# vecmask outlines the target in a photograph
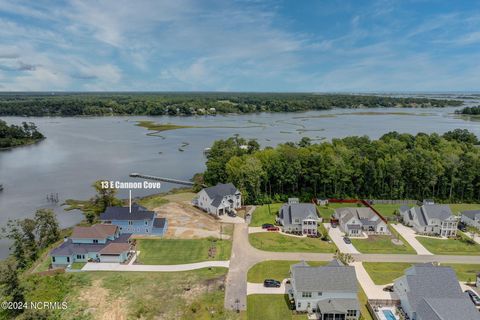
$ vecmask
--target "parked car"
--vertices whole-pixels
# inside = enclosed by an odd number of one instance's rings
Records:
[[[385,287],[384,286],[383,291],[389,292],[393,292],[394,290],[392,285],[389,285]]]
[[[467,231],[467,227],[465,223],[463,222],[459,222],[458,225],[457,229],[463,232],[466,232]]]
[[[347,244],[351,244],[351,240],[347,237],[343,237],[344,242]]]
[[[268,279],[264,280],[264,287],[273,287],[277,288],[281,286],[281,282],[273,279]]]
[[[262,224],[262,228],[265,229],[272,227],[274,227],[274,225],[269,223],[264,223],[266,224]]]
[[[466,289],[465,294],[466,292],[472,301],[476,306],[480,306],[480,297],[477,293],[472,290],[467,290]]]
[[[280,230],[279,227],[273,226],[269,227],[265,230],[270,231],[279,231]]]
[[[236,217],[236,213],[232,211],[229,211],[228,214],[228,216],[232,217]]]

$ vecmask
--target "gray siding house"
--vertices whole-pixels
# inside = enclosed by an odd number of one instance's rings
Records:
[[[288,293],[291,302],[295,304],[296,311],[307,312],[311,315],[315,315],[317,319],[324,320],[357,320],[360,316],[360,308],[357,296],[358,291],[357,284],[357,280],[354,267],[346,266],[335,260],[326,266],[312,267],[304,262],[292,265],[290,269],[291,281],[291,288]]]
[[[402,206],[399,210],[405,225],[413,228],[418,234],[432,235],[436,235],[444,237],[452,237],[456,236],[458,223],[457,219],[453,214],[449,206],[447,205],[437,205],[423,205],[420,207],[414,207],[410,208],[407,206]]]
[[[454,270],[449,267],[445,267],[435,266],[431,264],[419,264],[411,267],[405,271],[405,275],[396,280],[394,284],[394,292],[398,295],[403,310],[411,320],[480,320],[480,314],[476,309],[468,297],[462,291]]]
[[[465,211],[461,212],[461,221],[466,224],[475,228],[480,229],[480,210],[468,210],[470,211]]]
[[[202,189],[192,201],[192,204],[211,214],[217,215],[217,216],[225,214],[229,212],[235,212],[235,210],[241,207],[242,203],[241,194],[239,190],[231,183],[225,184],[218,184],[215,186]]]
[[[344,208],[339,208],[335,210],[335,218],[339,220],[339,228],[348,236],[360,236],[364,233],[369,234],[384,234],[389,235],[390,233],[386,223],[372,210],[366,207],[348,207]]]
[[[276,219],[277,223],[281,225],[284,232],[291,233],[299,233],[306,235],[316,236],[318,225],[322,220],[317,213],[316,205],[309,203],[297,203],[294,200],[290,199],[288,204],[284,204],[280,209]]]

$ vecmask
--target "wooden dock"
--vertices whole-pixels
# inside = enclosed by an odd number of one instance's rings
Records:
[[[135,178],[142,178],[148,180],[152,180],[166,182],[176,184],[191,186],[195,185],[194,184],[193,182],[163,177],[156,176],[143,174],[139,173],[132,173],[128,176]]]

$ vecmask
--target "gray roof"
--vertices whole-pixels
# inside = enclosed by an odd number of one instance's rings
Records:
[[[104,248],[108,245],[112,243],[127,243],[132,234],[129,233],[120,234],[119,237],[104,244],[93,244],[77,243],[73,243],[71,239],[69,239],[61,244],[57,247],[50,251],[50,256],[69,256],[79,254],[86,254],[90,252],[98,252]]]
[[[424,205],[421,207],[422,211],[424,214],[426,219],[434,219],[445,220],[451,217],[453,214],[449,206],[447,205],[439,205],[433,204],[435,205]]]
[[[293,220],[297,218],[301,221],[305,220],[308,216],[312,215],[317,218],[318,217],[315,205],[310,203],[295,203],[291,204],[285,204],[280,208],[279,213],[279,218],[282,219],[283,226],[294,225]]]
[[[209,198],[213,200],[211,204],[212,206],[217,207],[219,206],[223,198],[228,195],[233,195],[239,192],[239,191],[232,183],[229,183],[225,184],[218,184],[215,186],[210,187],[203,189],[207,194]]]
[[[166,218],[155,218],[153,223],[153,227],[156,228],[164,228],[166,223]]]
[[[417,318],[424,320],[453,320],[460,319],[459,317],[461,314],[461,320],[480,320],[480,314],[476,309],[470,299],[464,295],[464,298],[424,298],[417,308]]]
[[[320,310],[322,314],[327,313],[346,313],[350,310],[360,310],[359,303],[357,299],[345,299],[337,298],[335,299],[325,299],[318,302],[317,305]]]
[[[480,216],[480,210],[469,210],[465,211],[462,211],[461,214],[473,220],[476,218],[474,217]]]
[[[332,292],[342,292],[357,293],[357,280],[354,267],[350,266],[340,266],[333,264],[324,266],[312,267],[304,264],[302,265],[292,265],[291,270],[294,286],[297,291],[308,291],[315,292],[313,291]]]
[[[368,226],[369,225],[377,225],[383,222],[379,216],[371,209],[367,207],[346,207],[342,208],[336,208],[335,213],[336,217],[340,219],[343,224],[344,224],[353,217],[355,217],[361,221],[362,225]]]
[[[444,312],[445,304],[449,309],[456,310],[456,315],[462,314],[462,310],[456,308],[464,303],[458,302],[458,299],[466,299],[465,295],[462,291],[455,273],[450,267],[436,266],[429,264],[418,264],[407,269],[404,276],[408,285],[407,299],[414,310],[421,310],[426,313],[428,309],[439,307],[434,311],[439,314],[449,314]],[[443,316],[439,318],[432,317],[422,318],[426,320],[445,319],[453,319],[450,317]],[[444,300],[444,306],[438,307],[439,298]],[[446,303],[447,299],[451,302]],[[428,306],[423,305],[427,302]]]
[[[145,208],[137,204],[133,204],[130,213],[128,207],[122,207],[118,206],[112,207],[108,207],[104,212],[100,214],[100,220],[106,221],[117,220],[150,220],[154,218],[156,214],[152,211],[149,211]]]

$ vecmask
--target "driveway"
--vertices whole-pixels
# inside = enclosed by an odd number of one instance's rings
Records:
[[[480,244],[480,238],[477,234],[473,235],[475,236],[473,239],[476,243]],[[473,238],[472,237],[469,232],[463,232],[464,235],[471,239]]]
[[[426,249],[416,238],[416,234],[414,230],[412,228],[405,226],[401,224],[391,224],[392,227],[408,242],[419,255],[434,255]]]
[[[352,245],[354,244],[346,244],[343,239],[344,236],[342,231],[337,227],[338,228],[332,228],[330,224],[331,223],[324,223],[324,225],[327,230],[331,240],[335,243],[340,252],[345,253],[356,254],[360,254],[360,252]]]
[[[194,270],[199,269],[211,267],[222,267],[229,268],[229,261],[207,261],[203,262],[189,264],[171,265],[150,265],[130,264],[108,263],[94,263],[90,262],[85,264],[85,266],[80,270],[85,271],[131,271],[135,272],[139,271],[144,272],[173,272]]]
[[[376,285],[371,278],[361,262],[353,262],[351,265],[355,267],[355,270],[358,281],[360,284],[368,299],[396,299],[398,298],[395,293],[384,291],[383,292],[383,288],[387,285]]]
[[[263,283],[252,283],[248,282],[247,285],[247,295],[256,294],[286,294],[287,292],[287,287],[286,283],[287,279],[284,279],[281,284],[282,285],[278,288],[270,288],[264,287]]]

